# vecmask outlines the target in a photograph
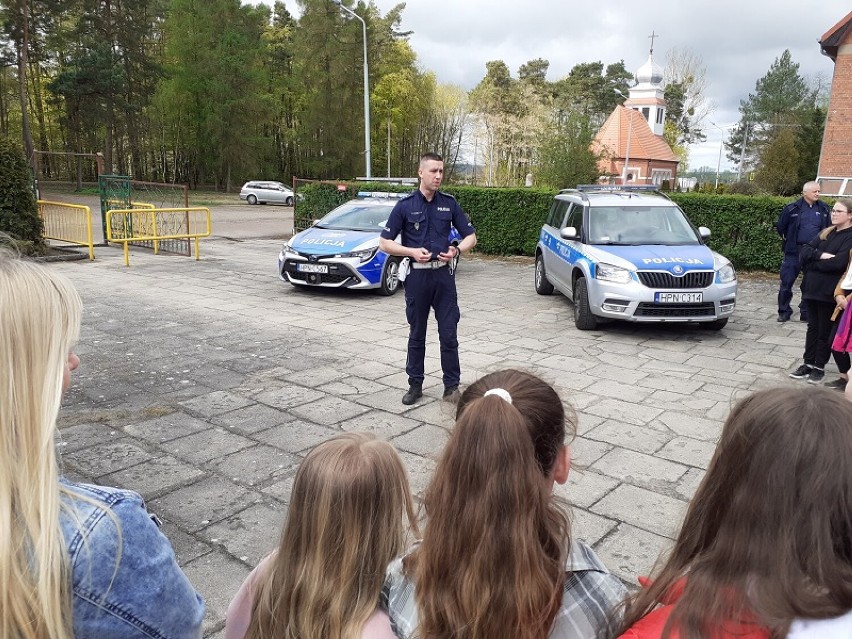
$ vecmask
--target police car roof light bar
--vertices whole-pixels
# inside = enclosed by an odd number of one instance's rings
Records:
[[[659,187],[655,185],[615,185],[585,184],[583,185],[578,185],[576,190],[583,191],[606,191],[610,192],[617,191],[629,191],[652,192],[659,191]]]
[[[369,198],[392,199],[400,199],[408,195],[408,193],[383,192],[381,191],[360,191],[355,196],[359,198]]]

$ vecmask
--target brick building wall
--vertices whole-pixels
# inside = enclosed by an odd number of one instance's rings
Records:
[[[820,158],[818,176],[824,194],[852,195],[852,29],[847,29],[836,51],[831,93]]]
[[[841,47],[838,53],[833,76],[832,88],[820,161],[819,174],[839,176],[852,174],[852,42]]]

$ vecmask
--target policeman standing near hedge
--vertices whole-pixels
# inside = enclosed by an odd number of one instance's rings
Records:
[[[438,327],[444,388],[443,399],[455,403],[459,399],[460,368],[458,350],[457,327],[460,317],[452,261],[455,256],[473,248],[477,242],[474,228],[465,212],[452,196],[438,190],[442,183],[444,168],[443,158],[435,153],[426,153],[421,158],[418,171],[420,183],[419,189],[402,199],[395,205],[381,234],[380,249],[390,255],[410,258],[401,264],[401,277],[404,281],[407,320],[410,326],[406,366],[409,388],[401,400],[404,405],[412,405],[422,396],[427,324],[430,310],[434,309]],[[452,224],[463,239],[456,244],[450,245],[449,235]],[[406,277],[406,264],[411,264]]]
[[[787,322],[792,316],[791,302],[793,295],[792,288],[800,272],[799,252],[801,247],[811,241],[823,229],[830,225],[830,214],[827,205],[820,200],[820,184],[814,180],[804,184],[801,198],[783,208],[776,223],[776,228],[783,241],[784,254],[780,272],[780,284],[778,296],[778,322]],[[804,306],[800,304],[800,321],[808,321]]]

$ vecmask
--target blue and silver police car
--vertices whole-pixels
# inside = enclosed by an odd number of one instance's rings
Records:
[[[408,193],[360,192],[356,198],[334,209],[308,229],[295,235],[283,246],[278,259],[279,278],[296,286],[305,286],[331,288],[376,289],[383,295],[393,295],[399,288],[398,274],[400,258],[389,256],[378,248],[380,235],[396,202]]]
[[[653,187],[603,187],[595,185],[563,190],[557,195],[541,230],[535,257],[535,290],[543,296],[558,290],[573,301],[575,326],[581,330],[593,330],[604,320],[624,320],[636,322],[696,322],[704,327],[717,330],[725,326],[736,305],[737,277],[731,262],[706,246],[704,242],[711,234],[706,227],[695,228],[676,204]]]

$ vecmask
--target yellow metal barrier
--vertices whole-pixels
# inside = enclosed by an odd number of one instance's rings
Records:
[[[133,242],[152,241],[154,245],[154,252],[158,254],[158,242],[164,240],[195,239],[196,260],[200,260],[200,238],[211,235],[211,215],[208,207],[190,207],[188,208],[174,208],[152,209],[142,208],[109,210],[106,214],[107,220],[107,241],[112,242],[123,243],[125,263],[129,267],[129,244]],[[179,230],[162,235],[158,233],[158,227]],[[113,224],[113,217],[123,217],[120,223]]]
[[[86,206],[45,200],[37,200],[39,213],[43,223],[43,238],[89,247],[89,260],[94,260],[94,249],[91,212],[90,207]]]

